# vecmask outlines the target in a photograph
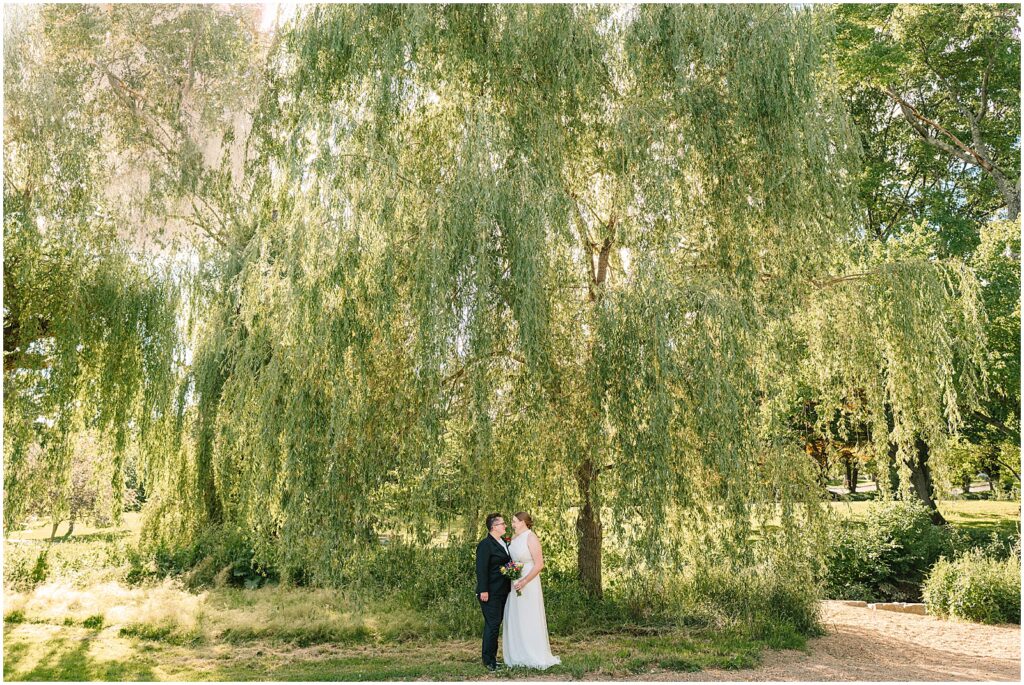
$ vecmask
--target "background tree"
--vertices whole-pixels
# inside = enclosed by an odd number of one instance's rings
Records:
[[[30,478],[67,488],[74,470],[70,434],[76,412],[113,443],[114,486],[121,488],[123,457],[129,439],[147,439],[170,415],[182,357],[176,323],[183,270],[166,242],[186,221],[216,243],[217,192],[224,196],[229,160],[221,164],[207,135],[223,106],[225,72],[238,63],[237,49],[253,43],[237,17],[206,7],[96,5],[5,8],[4,345],[6,526],[23,509]],[[25,451],[30,444],[46,444],[47,457],[30,470]]]
[[[1014,283],[1012,245],[1006,245],[998,283],[985,276],[980,255],[992,255],[992,248],[978,249],[983,233],[1019,232],[1019,59],[1018,8],[1005,5],[939,7],[880,5],[836,6],[836,57],[842,88],[863,143],[865,165],[858,181],[865,234],[887,245],[878,255],[900,250],[928,259],[953,259],[972,266],[981,278],[983,299],[991,318],[986,326],[992,375],[983,407],[965,416],[963,430],[977,441],[982,431],[1000,430],[996,427],[983,428],[989,416],[1007,417],[1011,427],[1019,402],[1019,379],[1005,377],[1006,365],[1016,366],[1019,355],[1019,325],[1009,333],[1014,305],[1019,309],[1019,265]],[[925,501],[932,501],[928,441],[924,441],[909,465]],[[1003,229],[991,221],[1003,207],[1013,229]],[[1009,299],[999,293],[1009,289],[1015,294]],[[1002,439],[1020,429],[1008,427]],[[933,518],[942,519],[933,506]]]
[[[903,202],[879,202],[874,217],[878,230],[893,235],[893,228],[915,218],[934,222],[968,220],[1004,207],[1011,222],[1020,213],[1020,167],[1019,163],[1020,87],[1019,7],[991,4],[941,8],[924,5],[868,5],[836,7],[840,20],[837,43],[843,54],[841,63],[853,90],[858,91],[856,109],[871,118],[873,140],[868,145],[879,152],[865,182],[865,188],[875,188],[879,195],[905,195]],[[893,176],[909,178],[898,189],[884,182]]]

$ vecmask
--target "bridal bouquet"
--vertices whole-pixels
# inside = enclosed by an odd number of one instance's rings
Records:
[[[502,574],[509,578],[512,583],[513,583],[521,577],[522,570],[524,565],[521,562],[510,561],[500,568]],[[521,590],[516,591],[517,596],[522,596]]]

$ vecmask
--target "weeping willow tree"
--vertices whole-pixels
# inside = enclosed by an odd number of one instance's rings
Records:
[[[9,527],[34,499],[44,499],[58,521],[67,511],[75,439],[83,431],[98,430],[104,441],[98,466],[113,482],[115,514],[119,515],[126,454],[132,442],[145,460],[174,450],[173,436],[179,432],[186,395],[179,391],[180,370],[185,360],[178,328],[181,264],[169,243],[190,228],[213,244],[218,244],[216,198],[226,193],[229,163],[211,171],[204,160],[216,146],[203,139],[224,106],[224,81],[238,69],[240,46],[245,46],[244,13],[235,16],[204,7],[144,6],[50,6],[5,8],[4,81],[4,342],[5,526]],[[194,239],[189,246],[198,252],[203,244]]]
[[[35,416],[59,417],[100,397],[99,424],[132,433],[155,422],[169,430],[147,445],[148,539],[183,546],[212,531],[217,545],[241,539],[257,564],[323,583],[344,582],[355,551],[385,531],[425,541],[440,529],[475,538],[485,511],[540,510],[551,533],[570,531],[583,587],[600,595],[606,550],[616,549],[638,573],[711,568],[808,580],[822,523],[814,476],[793,429],[793,405],[810,391],[825,417],[842,411],[871,426],[875,447],[908,458],[919,440],[938,445],[984,385],[977,287],[969,271],[902,251],[876,254],[865,248],[849,186],[857,171],[857,144],[823,58],[828,31],[816,12],[776,6],[351,6],[309,6],[277,33],[258,77],[244,18],[210,7],[45,8],[50,63],[28,48],[5,60],[5,69],[36,69],[34,78],[6,78],[7,97],[24,83],[23,105],[7,110],[5,218],[5,293],[41,292],[5,309],[5,396],[17,389],[6,363],[42,351],[28,332],[64,326],[44,342],[62,351],[47,362],[79,375],[40,372],[18,392],[26,402],[44,388],[60,411],[5,414],[6,435],[29,435]],[[174,289],[125,254],[112,238],[123,217],[175,218],[185,208],[200,265],[187,280],[191,362],[173,394]],[[95,141],[142,157],[150,180],[124,214],[106,210],[96,189],[110,181],[109,158],[97,152]],[[221,121],[242,83],[254,107],[250,128]],[[231,159],[208,153],[202,121],[233,147]],[[72,269],[56,274],[49,237],[67,249]],[[57,125],[32,103],[59,96]],[[94,378],[110,392],[96,395],[82,379]],[[7,352],[9,320],[21,340]],[[4,487],[19,487],[11,465]]]
[[[426,538],[441,526],[477,536],[483,511],[525,507],[568,513],[575,525],[580,581],[595,595],[602,590],[602,549],[612,538],[641,568],[660,569],[710,556],[742,568],[788,564],[803,572],[814,557],[818,515],[813,475],[790,427],[791,401],[809,384],[826,406],[859,411],[873,426],[877,447],[905,453],[917,437],[931,441],[958,423],[958,409],[980,382],[977,292],[969,272],[921,260],[871,261],[863,255],[848,186],[858,151],[843,107],[828,84],[821,46],[829,35],[815,13],[783,7],[477,6],[309,6],[276,37],[250,139],[249,194],[239,211],[194,359],[195,429],[187,460],[206,521],[236,532],[251,543],[257,563],[331,582],[343,580],[349,552],[385,528]],[[858,312],[857,322],[838,322],[835,311]]]

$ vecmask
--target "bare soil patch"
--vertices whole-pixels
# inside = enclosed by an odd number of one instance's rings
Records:
[[[660,674],[650,679],[713,681],[1021,681],[1021,641],[1020,625],[992,626],[848,606],[841,603],[828,601],[823,605],[823,620],[827,632],[825,636],[808,641],[808,652],[785,650],[765,653],[762,665],[758,668],[739,671],[710,670],[691,674]]]

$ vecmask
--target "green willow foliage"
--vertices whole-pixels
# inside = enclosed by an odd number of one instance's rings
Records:
[[[76,209],[65,198],[55,199],[15,188],[13,182],[4,184],[4,326],[5,526],[10,526],[23,511],[34,491],[33,484],[44,484],[58,495],[54,513],[58,518],[68,492],[73,435],[82,427],[93,427],[104,432],[111,456],[110,471],[119,516],[123,481],[123,459],[130,438],[146,438],[169,408],[177,380],[171,371],[176,344],[176,290],[165,275],[146,267],[126,253],[115,237],[111,219],[100,206],[83,207],[77,216],[68,210]],[[32,444],[42,445],[44,458],[39,464],[26,462]]]
[[[91,77],[94,65],[82,58],[80,40],[103,42],[92,16],[76,8],[8,9],[4,51],[5,126],[4,131],[4,525],[10,528],[33,498],[46,500],[55,521],[67,514],[74,435],[83,428],[98,429],[105,439],[106,473],[114,485],[115,517],[120,515],[126,453],[131,441],[160,442],[171,414],[177,380],[173,364],[179,352],[177,324],[178,290],[165,269],[144,262],[126,246],[129,231],[125,213],[108,191],[116,180],[107,142],[117,122]],[[29,459],[33,446],[39,446],[42,459]]]
[[[946,265],[905,261],[869,268],[861,257],[849,186],[858,151],[843,106],[824,83],[823,41],[830,39],[815,13],[777,6],[352,6],[310,6],[281,32],[272,51],[250,142],[252,191],[194,362],[195,438],[183,483],[206,483],[190,515],[231,529],[251,543],[256,562],[328,582],[343,581],[348,551],[383,532],[410,533],[425,541],[444,527],[476,536],[484,510],[541,507],[555,529],[576,522],[581,573],[588,588],[600,591],[601,541],[607,536],[643,568],[704,557],[805,569],[816,553],[817,510],[809,463],[793,438],[786,416],[801,384],[811,383],[839,408],[856,393],[880,447],[956,427],[961,397],[951,390],[954,375],[978,377],[979,313],[971,274]],[[864,321],[835,321],[839,311],[855,311]]]

